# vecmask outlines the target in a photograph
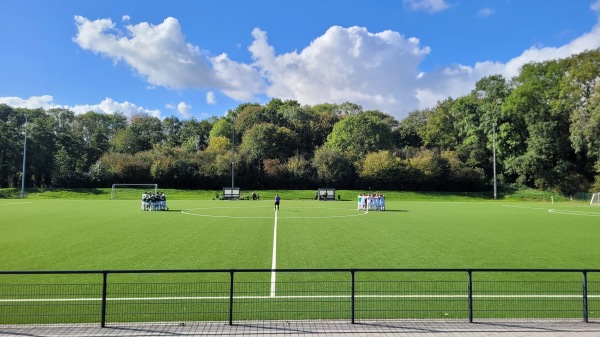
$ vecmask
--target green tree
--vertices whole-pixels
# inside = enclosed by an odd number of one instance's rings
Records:
[[[87,158],[88,154],[84,146],[83,139],[80,134],[75,133],[75,113],[66,109],[51,109],[46,112],[54,121],[55,148],[54,157],[54,163],[52,179],[52,185],[59,187],[79,187],[86,186],[88,182],[87,175],[89,167]]]
[[[176,147],[181,146],[183,142],[182,131],[183,127],[183,123],[175,116],[171,116],[166,118],[161,121],[162,127],[162,143],[170,147]]]
[[[150,171],[151,161],[147,158],[147,154],[141,152],[134,155],[127,153],[108,152],[100,158],[98,166],[104,171],[98,175],[106,177],[107,181],[116,181],[132,183],[148,183],[151,179]]]
[[[459,116],[454,115],[452,109],[455,101],[451,98],[446,99],[446,100],[438,102],[428,115],[426,124],[423,128],[419,129],[421,138],[425,146],[433,148],[450,149],[455,149],[462,141],[460,129],[458,125],[459,121]]]
[[[41,109],[24,110],[22,114],[27,114],[29,118],[27,149],[27,161],[26,178],[29,182],[26,184],[29,186],[47,187],[52,185],[52,174],[55,166],[54,157],[56,149],[56,136],[54,132],[54,119]]]
[[[363,112],[363,108],[359,105],[354,103],[348,102],[344,102],[344,103],[337,105],[335,105],[334,112],[334,113],[342,118],[344,118],[352,116],[361,114]]]
[[[283,127],[278,127],[269,123],[263,123],[254,126],[244,134],[240,148],[240,153],[251,162],[256,163],[260,163],[266,159],[277,159],[284,160],[288,157],[293,155],[298,143],[298,139],[296,134],[287,128]]]
[[[600,90],[600,49],[577,54],[563,61],[566,65],[567,70],[561,84],[560,98],[564,105],[566,110],[570,111],[570,140],[576,153],[575,164],[583,178],[592,181],[593,174],[600,174],[600,169],[595,169],[594,165],[600,158],[598,137],[600,128],[599,124],[598,109]]]
[[[417,110],[410,112],[408,116],[400,122],[398,127],[393,131],[394,135],[395,145],[398,147],[419,147],[423,146],[423,140],[420,135],[427,124],[428,118],[432,111],[431,109],[425,109],[421,110]]]
[[[296,150],[301,153],[311,153],[314,149],[316,143],[321,140],[321,136],[314,131],[320,132],[312,128],[319,117],[314,112],[307,108],[296,106],[288,106],[280,110],[283,125],[295,133],[301,141],[296,145],[298,146]]]
[[[502,107],[507,97],[511,94],[512,89],[504,78],[500,75],[492,75],[481,79],[476,84],[475,88],[468,97],[474,98],[468,109],[472,111],[472,117],[469,121],[467,136],[463,145],[458,148],[459,155],[470,167],[481,167],[491,182],[493,174],[493,136],[494,130],[497,134],[501,129],[513,128],[519,124],[509,124],[505,125],[506,121],[502,118]],[[500,147],[497,147],[497,170],[502,178],[504,153]],[[465,154],[465,151],[469,153],[468,158]]]
[[[513,153],[505,160],[506,169],[517,177],[518,182],[537,188],[546,189],[555,187],[560,184],[560,179],[574,170],[572,160],[574,154],[569,137],[569,111],[565,110],[559,99],[560,83],[565,72],[565,64],[557,61],[548,61],[543,63],[529,64],[523,67],[520,75],[515,79],[516,87],[507,98],[503,106],[504,118],[510,127],[515,126],[522,128],[515,131],[514,135],[508,134],[504,124],[500,130],[500,141],[502,149],[511,149],[510,145],[515,145],[512,149]],[[524,144],[520,143],[517,137],[524,137]]]
[[[130,127],[126,129],[118,130],[113,137],[111,141],[111,147],[114,152],[123,153],[134,154],[141,151],[147,149],[148,144],[143,142],[140,138]]]
[[[161,121],[156,117],[149,116],[145,114],[139,114],[137,115],[133,115],[130,119],[130,123],[128,129],[134,133],[137,139],[137,144],[141,151],[152,149],[154,145],[162,143],[163,131]]]
[[[84,114],[75,116],[74,125],[74,137],[82,141],[83,150],[85,151],[85,166],[88,167],[97,162],[103,154],[107,152],[111,146],[111,142],[116,133],[120,130],[127,128],[127,117],[121,113],[106,114],[93,112],[91,111]]]
[[[444,151],[441,153],[441,157],[448,165],[448,175],[444,184],[443,189],[449,191],[479,191],[484,190],[487,185],[483,169],[476,167],[472,167],[461,161],[455,151]]]
[[[202,150],[208,146],[209,139],[213,124],[207,120],[198,121],[193,118],[185,121],[182,124],[180,137],[183,145],[190,150]],[[212,123],[216,123],[216,119],[215,121]]]
[[[332,186],[336,188],[348,188],[353,186],[353,183],[356,177],[356,173],[352,159],[342,150],[335,148],[325,147],[325,146],[316,150],[312,161],[312,165],[314,168],[317,176],[318,182],[321,186]]]
[[[428,149],[422,149],[407,161],[411,170],[411,174],[408,178],[408,181],[414,189],[430,191],[443,189],[442,183],[447,177],[449,166],[448,160],[440,156],[439,151]]]
[[[289,176],[288,182],[291,188],[299,188],[304,189],[314,187],[313,182],[313,171],[310,164],[310,160],[305,159],[300,153],[288,158],[286,165],[287,172]]]
[[[332,148],[336,148],[350,154],[352,158],[357,159],[371,152],[382,150],[391,150],[394,145],[394,140],[390,124],[377,113],[369,112],[349,116],[337,123],[328,137],[325,146]]]
[[[11,107],[5,104],[0,104],[0,187],[17,187],[17,181],[20,177],[21,171],[21,167],[23,152],[23,133],[25,129],[25,116],[20,111],[16,111]]]
[[[394,156],[390,151],[384,150],[370,153],[365,156],[360,169],[358,173],[360,178],[365,186],[377,189],[399,189],[403,187],[402,182],[402,178],[406,169],[406,164],[399,158]]]
[[[258,104],[245,103],[239,106],[228,114],[228,118],[229,120],[233,119],[235,122],[236,143],[240,141],[244,133],[248,130],[254,125],[262,123],[272,123],[273,119],[271,116],[267,116],[264,108]],[[231,138],[231,131],[228,136]]]
[[[231,139],[233,131],[233,126],[231,120],[228,119],[224,117],[222,117],[215,122],[212,127],[209,134],[209,139],[211,139],[217,137],[225,137],[229,139]]]
[[[324,104],[316,105],[310,108],[314,112],[315,117],[310,123],[310,127],[312,131],[313,135],[312,143],[313,149],[322,146],[325,142],[328,136],[332,131],[335,124],[341,120],[340,116],[335,113],[335,105],[326,103]]]

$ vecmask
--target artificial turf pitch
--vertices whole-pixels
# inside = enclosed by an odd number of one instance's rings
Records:
[[[593,268],[600,268],[600,207],[567,204],[507,203],[500,201],[470,202],[435,202],[387,201],[386,211],[359,212],[355,202],[343,201],[328,202],[284,200],[278,213],[276,260],[276,268]],[[275,215],[271,201],[169,200],[170,210],[165,212],[141,212],[139,201],[97,200],[0,200],[0,270],[197,269],[272,268]]]
[[[358,212],[356,202],[344,201],[283,200],[279,211],[275,212],[271,201],[169,200],[170,210],[165,212],[141,212],[138,200],[18,200],[0,199],[0,270],[140,270],[217,269],[225,272],[211,275],[154,273],[111,275],[111,297],[170,297],[170,300],[149,303],[135,302],[110,307],[115,321],[156,320],[147,314],[155,309],[151,306],[181,308],[190,292],[220,294],[210,298],[218,308],[202,319],[221,320],[227,303],[228,269],[307,269],[396,268],[457,269],[480,268],[537,269],[600,269],[600,208],[582,204],[514,203],[499,201],[456,202],[387,200],[385,211]],[[362,301],[364,317],[391,318],[416,316],[422,318],[465,317],[464,273],[364,273],[357,277],[365,294],[381,294],[391,290],[404,296],[403,302],[412,304],[399,312],[397,299],[383,298]],[[270,273],[247,273],[236,276],[241,283],[241,297],[248,301],[249,313],[261,306],[272,306],[274,301],[284,301],[283,306],[310,315],[328,306],[326,318],[347,317],[349,302],[335,296],[348,297],[349,273],[277,273],[277,297],[271,296],[274,288]],[[556,296],[562,296],[559,316],[578,317],[581,313],[579,294],[581,274],[502,273],[475,275],[480,287],[490,286],[488,294],[499,294],[504,290],[493,287],[517,287],[507,292],[519,294],[521,282],[548,280],[565,283],[567,288]],[[78,283],[82,293],[61,296],[98,298],[98,275],[1,275],[0,284],[46,284]],[[17,297],[35,298],[40,288],[17,288]],[[90,317],[78,317],[76,321],[97,321],[97,303],[90,303]],[[368,289],[372,281],[391,281],[389,287],[402,289]],[[163,290],[163,282],[187,284],[179,290]],[[490,306],[489,317],[503,316],[496,303]],[[516,301],[503,301],[504,309],[520,310]],[[189,289],[200,280],[212,288],[207,289]],[[315,302],[301,299],[304,295],[329,298]],[[600,274],[595,273],[589,276],[595,287],[599,286]],[[182,313],[166,317],[164,313],[157,320],[179,319]],[[484,296],[477,300],[481,309],[489,304]],[[52,319],[69,320],[68,316],[56,314]],[[444,310],[430,310],[443,301]],[[242,310],[239,316],[256,317]],[[190,320],[198,319],[198,313],[190,313]],[[600,300],[593,299],[594,308],[600,305]],[[88,284],[95,288],[86,295]],[[285,319],[285,310],[276,313]],[[138,289],[140,283],[153,284]],[[594,289],[592,294],[600,295],[600,289]],[[426,296],[438,296],[441,288],[442,299]],[[510,282],[496,285],[497,280]],[[296,311],[293,317],[302,318]]]

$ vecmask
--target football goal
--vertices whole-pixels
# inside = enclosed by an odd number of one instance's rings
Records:
[[[600,206],[600,192],[596,192],[595,194],[594,192],[590,201],[590,205],[593,205]]]
[[[149,192],[158,193],[158,184],[113,184],[111,192],[111,200],[117,199],[124,200],[140,199],[143,192]]]

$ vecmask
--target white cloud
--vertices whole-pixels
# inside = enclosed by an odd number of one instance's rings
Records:
[[[480,10],[479,10],[477,14],[478,17],[481,18],[486,18],[491,16],[495,14],[495,10],[492,8],[484,8]]]
[[[600,0],[597,0],[597,1],[591,4],[590,6],[591,10],[592,10],[598,14],[600,14]]]
[[[180,102],[177,106],[177,110],[182,116],[186,118],[190,118],[191,116],[191,110],[192,106],[187,104],[184,102]]]
[[[110,114],[117,112],[121,112],[128,116],[136,114],[147,114],[156,117],[161,118],[161,114],[160,110],[149,110],[126,101],[124,102],[117,102],[110,98],[106,98],[98,104],[76,105],[72,106],[66,105],[61,105],[54,103],[53,96],[47,95],[41,96],[33,96],[25,99],[18,97],[0,97],[0,102],[16,108],[21,108],[34,109],[41,108],[46,110],[55,108],[59,108],[71,110],[76,114],[82,114],[91,111]]]
[[[120,112],[126,114],[124,115],[131,116],[137,114],[145,114],[156,117],[161,118],[161,114],[160,110],[152,110],[141,107],[127,101],[121,102],[117,102],[110,98],[106,98],[98,104],[88,105],[62,106],[60,107],[74,111],[77,114],[81,114],[85,113],[89,111],[93,111],[99,113],[104,113],[111,114],[116,112]]]
[[[255,99],[256,95],[264,91],[264,84],[263,79],[258,71],[250,65],[236,62],[229,59],[226,53],[224,53],[216,57],[211,58],[211,60],[216,76],[229,85],[219,88],[228,96],[239,101],[247,101]]]
[[[116,62],[123,61],[147,79],[150,84],[173,88],[224,86],[220,79],[216,78],[214,72],[202,58],[199,48],[186,42],[178,21],[173,17],[166,18],[160,25],[152,25],[145,22],[134,25],[126,25],[126,32],[116,29],[116,25],[109,19],[101,19],[92,21],[80,16],[75,16],[78,33],[73,40],[82,48],[108,57]]]
[[[123,16],[122,17],[122,21],[128,21],[130,20],[130,16],[129,15],[125,15]]]
[[[212,105],[218,104],[217,103],[217,102],[215,94],[213,91],[210,91],[206,93],[206,100],[207,104]]]
[[[259,68],[269,85],[266,91],[268,96],[286,99],[295,99],[304,104],[339,103],[350,101],[361,105],[367,109],[378,109],[391,113],[400,113],[403,106],[417,106],[414,88],[418,70],[418,64],[429,51],[428,47],[421,47],[418,39],[412,38],[407,39],[397,32],[389,31],[374,34],[361,27],[346,28],[335,26],[316,39],[302,51],[276,55],[273,47],[268,44],[266,33],[258,29],[253,30],[254,41],[249,48],[255,61],[255,66]]]
[[[232,61],[224,54],[214,57],[209,57],[200,53],[200,48],[187,42],[177,19],[170,17],[165,19],[161,24],[155,25],[144,22],[134,25],[126,25],[126,31],[119,30],[111,19],[102,19],[91,21],[81,16],[74,16],[78,32],[73,39],[81,48],[107,57],[116,62],[125,62],[148,81],[151,89],[155,86],[179,89],[184,88],[217,88],[233,99],[240,100],[251,100],[265,88],[258,71],[249,65]]]
[[[404,0],[404,4],[412,10],[417,11],[425,11],[430,13],[434,13],[442,11],[448,9],[450,6],[443,0]]]
[[[541,62],[550,60],[566,58],[572,55],[589,50],[600,48],[600,23],[597,23],[590,32],[583,35],[560,47],[532,47],[505,63],[488,61],[477,62],[474,66],[456,65],[440,69],[424,74],[417,85],[417,96],[419,100],[419,108],[431,107],[435,105],[437,101],[449,97],[456,97],[464,95],[471,91],[478,80],[486,76],[500,74],[509,79],[517,75],[523,65],[533,62]]]
[[[38,109],[36,108],[49,109],[56,107],[56,106],[53,102],[53,96],[47,95],[43,95],[41,96],[33,96],[25,99],[18,97],[0,97],[0,104],[5,104],[12,107],[17,108]]]
[[[213,57],[202,55],[199,48],[187,43],[177,20],[169,17],[158,25],[143,23],[127,26],[127,33],[117,30],[110,19],[90,21],[82,17],[76,17],[78,33],[74,40],[83,48],[106,56],[118,62],[123,61],[145,77],[150,85],[174,88],[207,88],[206,104],[216,104],[216,89],[237,101],[256,101],[256,96],[298,100],[301,104],[340,103],[348,101],[359,104],[365,109],[377,109],[403,119],[411,110],[434,106],[438,100],[466,95],[482,77],[499,74],[508,79],[518,74],[520,68],[527,63],[568,57],[574,54],[600,47],[600,24],[595,25],[591,31],[563,46],[555,47],[534,46],[504,63],[495,61],[483,60],[471,65],[451,65],[423,73],[418,67],[431,50],[414,37],[408,38],[395,31],[372,33],[363,27],[332,27],[301,50],[279,54],[268,41],[266,32],[256,28],[252,31],[253,41],[248,48],[253,60],[252,64],[237,62],[224,53]],[[146,110],[128,102],[120,103],[108,99],[97,105],[85,106],[87,110],[128,111]],[[416,9],[443,10],[449,6],[443,1],[412,1],[405,2]],[[183,102],[166,108],[178,111],[185,116],[192,108]],[[38,100],[47,106],[52,104],[52,97],[40,96]],[[600,10],[600,0],[590,8]],[[154,110],[146,113],[160,115],[160,111]]]

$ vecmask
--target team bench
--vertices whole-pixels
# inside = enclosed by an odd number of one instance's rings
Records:
[[[223,187],[223,193],[221,199],[222,200],[236,200],[240,199],[240,192],[241,194],[240,188]]]
[[[335,200],[336,196],[335,193],[335,189],[331,188],[319,188],[316,195],[316,199],[326,201],[331,200]]]

